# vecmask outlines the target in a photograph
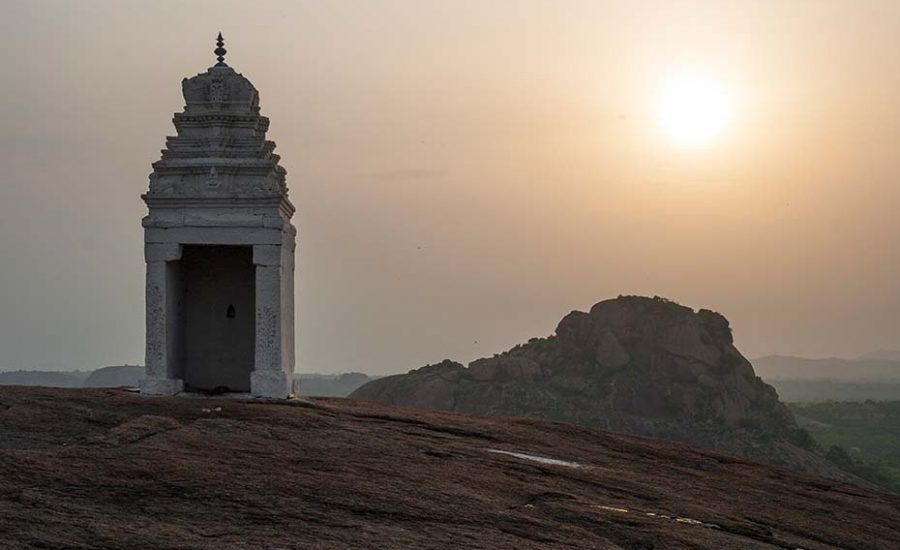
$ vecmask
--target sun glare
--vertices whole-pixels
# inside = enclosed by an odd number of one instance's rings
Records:
[[[688,147],[701,147],[713,145],[720,139],[732,115],[729,95],[722,83],[705,76],[683,75],[669,80],[662,88],[658,106],[658,117],[664,133],[677,144]]]

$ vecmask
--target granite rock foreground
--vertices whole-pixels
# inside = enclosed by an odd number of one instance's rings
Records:
[[[274,402],[219,399],[149,398],[114,389],[56,389],[0,386],[0,548],[453,548],[741,548],[868,549],[900,547],[900,497],[866,490],[849,484],[676,443],[603,432],[579,426],[529,419],[480,418],[451,413],[428,412],[335,398]]]

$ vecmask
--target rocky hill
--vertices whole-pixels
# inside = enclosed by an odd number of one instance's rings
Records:
[[[495,357],[476,360],[467,367],[448,360],[400,375],[374,380],[355,391],[350,397],[398,405],[484,415],[536,417],[597,427],[602,429],[689,442],[779,464],[847,479],[847,475],[812,450],[816,443],[797,426],[789,410],[780,402],[774,389],[756,376],[750,363],[735,348],[729,323],[723,315],[707,310],[696,311],[661,298],[627,296],[598,303],[587,312],[574,311],[561,320],[553,336],[533,339]]]
[[[149,398],[118,389],[65,389],[0,387],[0,548],[157,549],[317,548],[666,549],[893,549],[900,546],[900,497],[676,443],[602,432],[572,425],[527,419],[476,418],[450,413],[420,411],[336,398],[284,401],[239,400],[216,398]]]

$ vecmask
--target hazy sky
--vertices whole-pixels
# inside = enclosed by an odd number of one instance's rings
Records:
[[[900,1],[527,1],[87,2],[0,1],[0,166],[0,368],[87,368],[143,360],[142,191],[182,103],[180,81],[213,65],[213,38],[220,29],[226,38],[227,62],[257,86],[298,212],[297,330],[298,372],[399,372],[447,357],[467,361],[551,332],[563,314],[620,294],[662,295],[688,305],[719,310],[731,320],[739,347],[748,357],[771,353],[850,356],[900,344]],[[733,117],[719,140],[705,147],[688,149],[665,136],[657,119],[658,97],[667,79],[686,70],[707,74],[728,89]]]

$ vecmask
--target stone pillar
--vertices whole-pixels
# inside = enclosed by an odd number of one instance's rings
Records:
[[[180,244],[153,244],[145,244],[146,276],[146,352],[145,357],[146,377],[140,381],[141,394],[173,395],[182,391],[184,384],[177,371],[179,360],[178,323],[176,307],[177,299],[177,285],[173,284],[176,277],[176,268],[172,263],[180,259],[182,249]]]
[[[291,394],[293,378],[293,355],[287,348],[285,341],[289,339],[288,332],[293,330],[293,308],[286,303],[287,295],[285,278],[291,278],[292,291],[292,273],[285,271],[281,245],[253,245],[253,261],[256,267],[256,315],[255,360],[254,369],[251,375],[251,392],[254,396],[274,398],[285,398]]]

